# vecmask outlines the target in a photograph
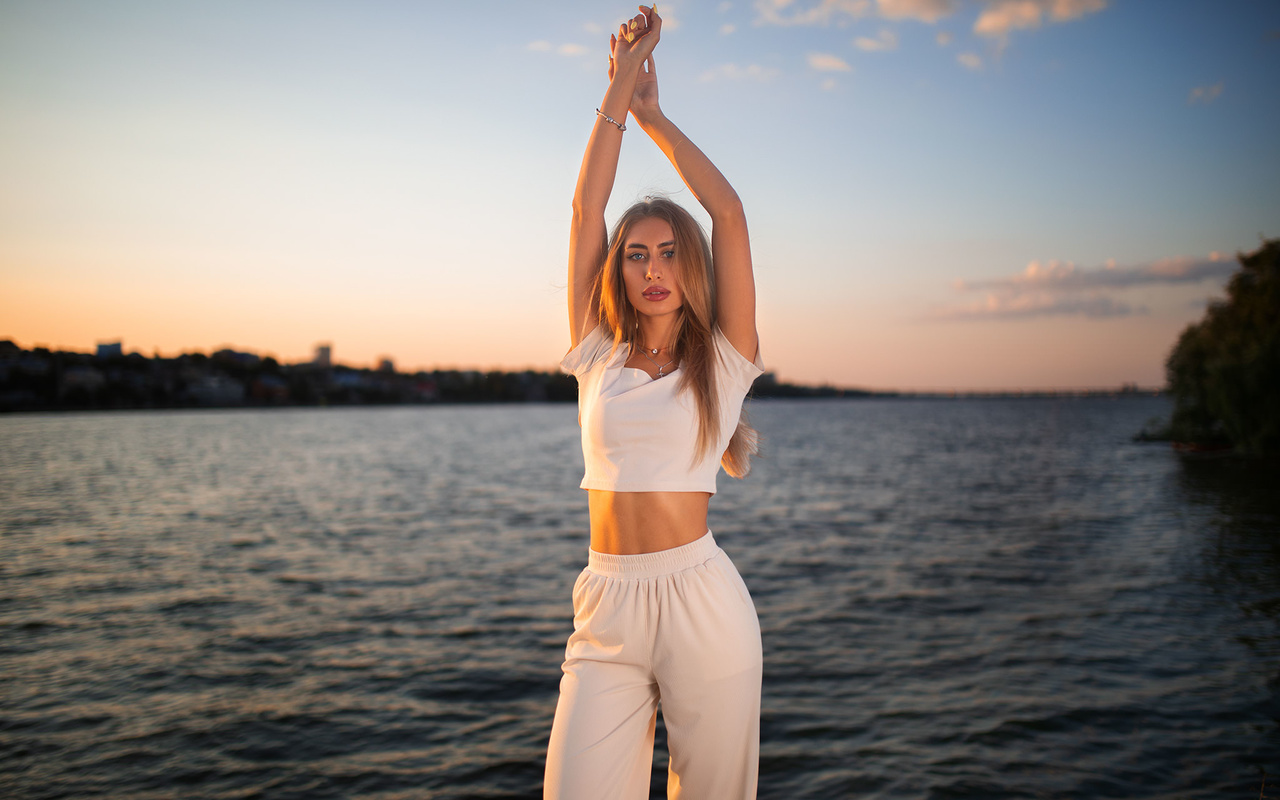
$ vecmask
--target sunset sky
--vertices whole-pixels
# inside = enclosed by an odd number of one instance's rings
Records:
[[[84,352],[109,339],[148,355],[231,347],[298,362],[329,341],[338,362],[365,367],[388,355],[400,367],[553,368],[568,345],[564,292],[570,200],[581,154],[606,85],[607,32],[634,9],[600,2],[233,2],[0,0],[0,339]],[[1272,0],[684,0],[658,3],[667,23],[656,55],[663,109],[717,163],[742,196],[752,229],[763,356],[782,380],[887,389],[1003,389],[1161,384],[1167,350],[1235,269],[1235,255],[1280,232],[1280,4]],[[697,205],[636,125],[627,131],[609,219],[639,196],[658,191]]]

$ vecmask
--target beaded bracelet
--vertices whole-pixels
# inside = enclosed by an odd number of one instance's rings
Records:
[[[602,112],[597,107],[596,114],[608,122],[616,126],[620,132],[626,132],[626,126],[624,123],[620,123]]]

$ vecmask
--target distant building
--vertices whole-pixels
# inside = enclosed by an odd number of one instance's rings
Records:
[[[215,352],[212,357],[216,361],[228,362],[242,366],[252,366],[258,363],[262,359],[257,354],[245,352],[239,352],[229,348],[225,348]]]
[[[122,341],[116,341],[114,342],[98,343],[96,347],[96,357],[100,359],[119,357],[123,356]]]
[[[106,379],[102,372],[91,366],[70,366],[62,373],[58,387],[58,397],[61,399],[73,393],[78,393],[93,396],[105,385]]]
[[[331,352],[333,348],[331,344],[326,343],[316,345],[315,350],[314,365],[323,368],[328,368],[332,366]]]
[[[440,394],[436,380],[424,378],[414,382],[412,389],[411,398],[418,402],[435,402],[439,400]]]
[[[379,372],[386,373],[395,373],[395,368],[393,359],[389,357],[384,357],[379,362],[377,368]]]
[[[366,388],[369,384],[368,379],[360,372],[353,370],[340,369],[331,377],[331,385],[342,388],[349,389],[357,389]]]
[[[290,399],[288,382],[278,375],[264,374],[256,377],[250,387],[250,395],[254,401],[276,405],[287,403]]]
[[[206,374],[198,377],[189,384],[186,389],[188,396],[198,404],[204,406],[237,406],[243,403],[245,396],[245,387],[241,382],[229,377],[219,374]]]

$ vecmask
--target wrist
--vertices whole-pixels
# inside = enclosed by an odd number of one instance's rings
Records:
[[[638,123],[644,126],[656,123],[664,117],[660,107],[656,104],[645,106],[638,106],[634,102],[629,110]]]
[[[613,62],[614,72],[612,79],[613,83],[634,81],[643,67],[644,59],[635,59],[629,55],[619,57],[615,57]]]

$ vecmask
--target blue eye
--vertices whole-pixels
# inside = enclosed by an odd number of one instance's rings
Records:
[[[645,254],[638,252],[627,255],[627,258],[631,260],[636,261],[642,260],[645,258]]]
[[[662,253],[665,258],[674,258],[674,250],[667,250]]]

